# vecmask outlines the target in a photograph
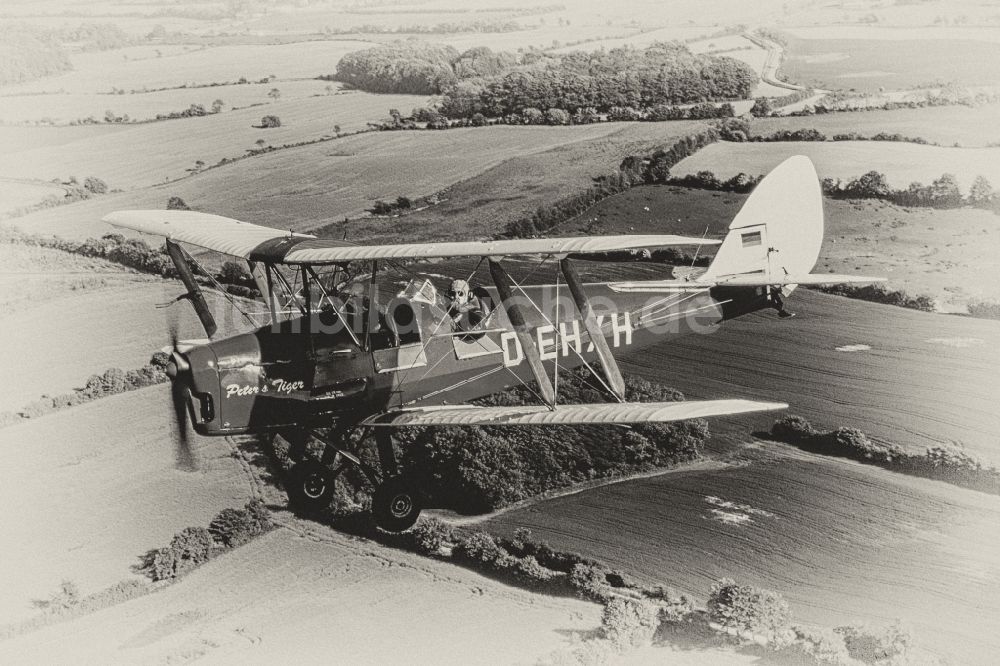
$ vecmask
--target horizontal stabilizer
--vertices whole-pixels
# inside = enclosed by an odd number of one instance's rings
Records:
[[[416,426],[527,425],[620,424],[679,421],[688,419],[786,409],[788,405],[784,403],[730,399],[724,400],[636,403],[611,403],[558,405],[553,410],[543,405],[521,406],[495,406],[481,407],[470,405],[418,407],[395,410],[370,417],[362,423],[366,426],[401,427]]]

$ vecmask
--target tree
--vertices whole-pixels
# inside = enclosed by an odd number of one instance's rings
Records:
[[[257,145],[259,149],[263,149],[266,144],[265,140],[261,138],[261,139],[256,140],[255,144]]]
[[[341,126],[339,125],[334,125],[333,129],[336,135],[339,136],[341,132]]]
[[[217,113],[221,112],[222,108],[223,108],[224,104],[223,100],[219,99],[215,99],[212,104],[212,113]]]
[[[570,114],[565,110],[558,108],[550,108],[546,113],[546,122],[550,125],[568,125],[570,121]]]
[[[865,198],[885,198],[891,191],[886,181],[885,175],[879,172],[873,170],[849,182],[845,189],[845,194],[850,197]]]
[[[970,189],[968,200],[972,206],[985,208],[990,206],[995,196],[994,191],[989,181],[984,176],[980,175],[975,178]]]
[[[267,115],[262,118],[260,124],[260,128],[276,128],[281,126],[281,122],[278,116],[272,115]]]
[[[280,90],[276,88],[272,88],[268,93],[269,97],[276,101],[280,98],[281,94]]]
[[[171,196],[168,201],[166,206],[167,210],[190,210],[190,209],[183,199],[177,196]]]
[[[954,208],[962,205],[962,196],[955,177],[953,174],[945,173],[938,179],[932,182],[930,189],[931,202],[933,206],[943,208]]]
[[[99,178],[93,176],[89,176],[84,180],[83,188],[92,194],[105,194],[108,190],[107,184]]]
[[[760,97],[755,99],[755,102],[749,112],[755,117],[764,117],[769,116],[773,111],[770,99],[765,97]]]

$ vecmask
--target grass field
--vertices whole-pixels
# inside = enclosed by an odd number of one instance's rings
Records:
[[[671,144],[676,138],[702,130],[706,125],[698,120],[661,123],[619,123],[611,133],[597,135],[589,134],[582,140],[523,155],[512,156],[494,167],[453,184],[441,195],[444,200],[438,205],[395,219],[358,220],[351,225],[351,237],[388,241],[393,238],[405,237],[409,240],[436,239],[468,234],[489,236],[502,231],[507,223],[532,213],[539,207],[588,189],[594,177],[614,172],[626,156],[649,154],[659,147]],[[338,229],[330,233],[343,233]]]
[[[328,94],[327,86],[335,93],[341,89],[340,84],[313,79],[301,80],[278,80],[264,84],[259,83],[195,88],[172,89],[146,93],[115,95],[93,92],[87,93],[4,95],[0,107],[0,123],[37,122],[46,118],[59,125],[91,116],[102,122],[106,111],[111,110],[117,116],[127,115],[133,120],[145,120],[154,118],[159,114],[167,115],[171,112],[183,111],[193,104],[200,104],[210,111],[215,100],[220,99],[224,102],[223,111],[275,102],[268,94],[272,89],[279,89],[281,100],[287,101]]]
[[[880,132],[898,133],[911,137],[919,137],[944,146],[951,146],[956,143],[964,147],[983,147],[988,144],[1000,142],[1000,104],[989,104],[976,107],[952,106],[886,111],[879,110],[823,114],[806,117],[787,117],[754,119],[751,124],[754,133],[765,136],[779,130],[794,130],[813,127],[831,138],[834,134],[856,132],[864,136],[871,136]]]
[[[906,209],[884,202],[835,200],[825,199],[825,240],[815,272],[854,273],[887,276],[889,287],[913,294],[931,294],[943,310],[964,312],[968,301],[975,298],[1000,299],[1000,267],[993,248],[1000,246],[1000,217],[990,212],[972,209],[941,210],[927,209]],[[637,187],[600,203],[578,219],[565,224],[557,233],[579,232],[596,220],[597,233],[672,233],[700,236],[708,230],[709,237],[721,238],[747,195],[662,186]]]
[[[901,142],[844,141],[840,142],[812,142],[716,143],[683,160],[670,171],[677,177],[708,169],[724,180],[741,172],[754,175],[766,173],[790,156],[806,154],[814,163],[820,178],[840,178],[846,181],[873,170],[883,173],[891,187],[905,189],[911,182],[918,181],[926,185],[947,172],[955,175],[964,195],[976,176],[983,175],[993,183],[1000,183],[1000,150],[993,148],[961,148],[928,146]]]
[[[310,78],[334,72],[336,64],[344,54],[373,44],[358,40],[319,40],[284,44],[224,46],[203,48],[193,47],[175,54],[165,49],[163,57],[149,57],[150,47],[141,47],[142,57],[125,59],[119,50],[79,53],[72,56],[75,71],[22,84],[3,88],[4,93],[51,92],[82,93],[110,92],[113,86],[127,91],[197,84],[236,82],[241,76],[253,81],[272,76],[281,79]]]
[[[884,627],[899,617],[913,632],[916,645],[948,663],[991,664],[1000,644],[991,624],[1000,609],[995,564],[1000,555],[997,524],[1000,519],[1000,498],[850,463],[801,454],[776,444],[743,452],[734,465],[720,470],[677,472],[647,479],[631,481],[548,501],[502,515],[486,523],[486,528],[509,534],[517,527],[526,527],[553,547],[583,553],[638,578],[642,583],[667,585],[704,599],[714,581],[723,576],[778,591],[788,600],[794,621],[831,626],[863,622]],[[744,511],[713,512],[719,500],[744,506]],[[725,512],[750,519],[739,522],[722,522]]]
[[[782,70],[785,78],[798,84],[827,89],[853,89],[867,91],[907,89],[929,84],[952,83],[963,85],[999,85],[1000,81],[996,43],[967,39],[914,39],[910,40],[860,39],[803,39],[791,38],[789,42]]]
[[[388,109],[394,107],[408,110],[426,103],[427,98],[413,95],[376,95],[369,93],[350,93],[295,100],[280,100],[263,106],[192,118],[187,118],[130,126],[120,131],[83,138],[70,144],[64,143],[17,153],[0,165],[0,175],[12,177],[32,177],[46,180],[57,177],[94,175],[104,179],[111,188],[130,189],[185,177],[198,159],[211,166],[224,158],[239,158],[249,149],[257,149],[257,139],[274,146],[334,136],[334,126],[339,125],[344,133],[367,128],[365,123],[388,117]],[[282,127],[265,129],[257,128],[262,116],[274,114],[281,119]]]
[[[33,204],[49,196],[63,197],[66,189],[56,184],[39,181],[14,179],[10,178],[0,178],[0,215],[17,208]]]
[[[109,211],[130,208],[163,208],[170,196],[181,196],[192,208],[280,228],[311,229],[363,213],[375,200],[429,195],[464,179],[471,178],[511,158],[605,136],[623,127],[611,123],[571,127],[499,127],[439,131],[382,132],[365,134],[266,154],[208,171],[172,184],[125,193],[108,195],[83,202],[42,211],[14,220],[19,228],[80,239],[108,232],[108,227],[98,220]],[[121,143],[125,158],[134,166],[136,158],[127,152],[127,142]],[[451,235],[469,234],[467,230],[450,226]]]

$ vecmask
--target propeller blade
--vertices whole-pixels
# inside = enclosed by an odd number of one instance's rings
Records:
[[[197,467],[190,442],[188,428],[188,399],[189,390],[186,372],[178,372],[171,379],[171,394],[174,417],[174,431],[176,444],[177,468],[186,471],[196,471]]]
[[[171,355],[166,371],[171,383],[171,399],[174,417],[173,428],[175,443],[177,469],[185,471],[196,471],[197,467],[189,439],[188,418],[189,384],[190,368],[179,367],[180,356],[178,351],[179,329],[177,312],[168,312],[166,314],[166,322],[170,339]]]

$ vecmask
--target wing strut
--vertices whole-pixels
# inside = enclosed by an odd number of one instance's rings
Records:
[[[491,275],[512,326],[516,334],[532,374],[540,389],[541,397],[551,409],[555,404],[555,391],[552,383],[547,374],[534,341],[528,329],[522,307],[521,297],[514,296],[512,288],[512,279],[498,261],[490,257],[489,264]]]
[[[620,402],[625,400],[625,385],[622,373],[609,347],[601,327],[598,323],[592,307],[575,268],[567,257],[560,261],[562,270],[575,302],[583,318],[584,325],[598,355],[609,389]]]
[[[199,285],[196,281],[183,250],[177,243],[167,239],[166,244],[167,251],[177,270],[181,280],[188,291],[187,296],[194,308],[196,313],[204,328],[209,339],[217,332],[217,324],[210,310]]]

